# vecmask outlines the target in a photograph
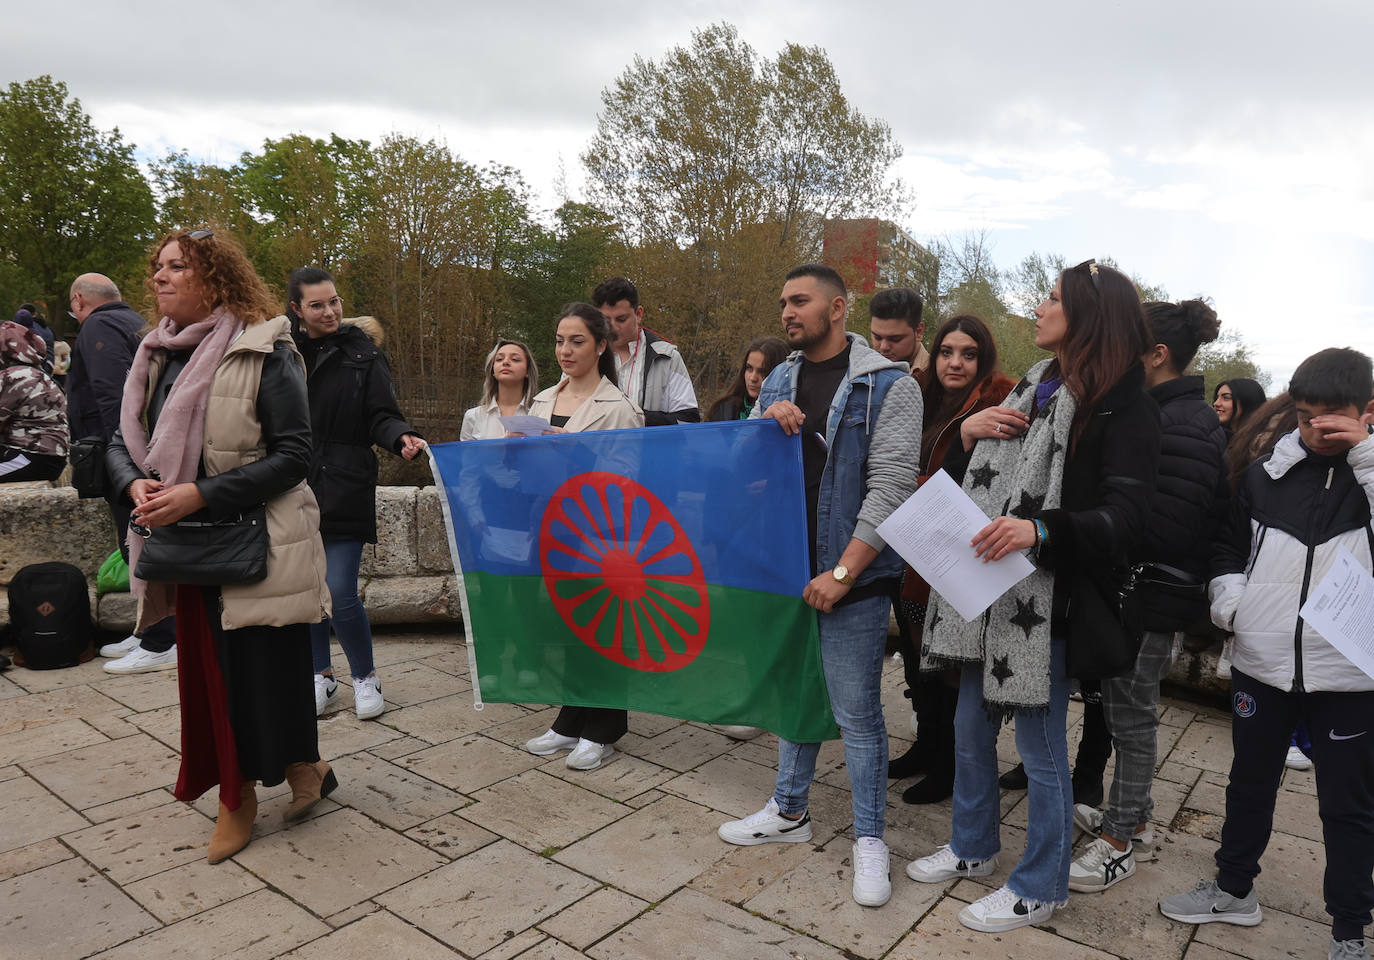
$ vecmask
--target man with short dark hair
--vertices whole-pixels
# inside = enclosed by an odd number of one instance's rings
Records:
[[[145,322],[143,317],[121,298],[117,286],[106,276],[90,272],[74,279],[69,292],[70,312],[80,326],[67,379],[69,421],[73,440],[96,436],[108,443],[118,428],[125,381]],[[133,634],[122,641],[101,646],[99,654],[109,659],[103,666],[108,673],[127,674],[173,669],[176,665],[175,618],[167,618],[147,630],[141,637]],[[127,562],[127,539],[130,509],[122,498],[108,492],[118,545]]]
[[[613,334],[619,384],[623,392],[644,411],[646,425],[668,425],[683,422],[699,422],[701,417],[694,389],[681,354],[674,345],[642,326],[643,311],[636,286],[625,277],[613,277],[599,284],[593,292],[593,303],[608,320]]]
[[[922,318],[923,302],[918,292],[910,288],[893,288],[876,292],[869,303],[871,339],[874,349],[891,362],[907,362],[911,373],[923,386],[930,363],[930,356],[923,343],[924,327]]]
[[[812,578],[803,591],[803,600],[816,609],[823,669],[835,719],[841,732],[852,793],[854,900],[864,906],[881,906],[890,898],[889,855],[884,839],[887,778],[887,740],[880,685],[891,600],[899,584],[903,562],[875,530],[915,490],[922,418],[922,392],[902,366],[882,358],[860,336],[846,333],[847,294],[842,278],[829,266],[807,263],[789,273],[780,300],[785,337],[795,351],[766,378],[751,417],[772,417],[789,434],[801,434]],[[721,825],[719,836],[730,843],[809,842],[812,836],[807,800],[820,745],[795,743],[779,738],[779,763],[774,795],[757,814]]]

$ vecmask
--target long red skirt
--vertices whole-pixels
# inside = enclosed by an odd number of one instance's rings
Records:
[[[286,765],[297,761],[314,762],[319,759],[314,708],[313,675],[308,624],[277,627],[251,627],[224,632],[218,622],[219,588],[177,586],[176,625],[181,723],[181,765],[174,796],[189,803],[217,784],[220,802],[231,810],[239,808],[243,783],[256,780],[268,787],[284,781]]]

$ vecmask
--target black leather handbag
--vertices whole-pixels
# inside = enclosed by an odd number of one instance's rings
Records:
[[[236,516],[215,520],[204,510],[191,514],[176,523],[160,527],[144,528],[131,523],[131,530],[146,538],[133,575],[145,581],[208,586],[258,582],[265,579],[267,572],[268,536],[265,505],[259,505]]]
[[[88,436],[75,441],[70,445],[69,460],[72,470],[71,481],[80,499],[99,498],[106,496],[108,477],[105,463],[106,443],[100,436]]]
[[[1132,670],[1143,640],[1143,629],[1140,623],[1135,579],[1129,577],[1077,569],[1071,578],[1068,614],[1069,632],[1067,648],[1067,671],[1069,676],[1079,679],[1103,679],[1124,675]]]

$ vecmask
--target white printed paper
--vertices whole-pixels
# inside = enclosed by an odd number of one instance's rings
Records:
[[[545,433],[551,432],[552,428],[549,422],[540,417],[526,414],[527,415],[513,415],[500,417],[500,422],[505,428],[508,434],[519,434],[529,436],[539,436]]]
[[[1350,661],[1368,675],[1374,678],[1374,578],[1346,548],[1340,547],[1330,570],[1311,592],[1299,612],[1309,625]]]
[[[986,563],[975,555],[971,542],[973,537],[991,521],[943,469],[927,480],[916,492],[877,527],[878,534],[969,622],[978,617],[1001,595],[1034,571],[1034,565],[1020,552],[1014,552],[995,562]]]

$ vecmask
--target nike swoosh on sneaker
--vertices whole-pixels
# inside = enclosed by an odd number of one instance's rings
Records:
[[[1020,916],[1028,915],[1029,911],[1025,903],[1024,899],[1018,899],[1016,903],[1013,907],[1013,912]]]
[[[1357,733],[1348,735],[1338,735],[1333,728],[1329,732],[1329,738],[1334,741],[1342,741],[1356,738],[1364,735],[1368,731],[1361,731]]]

